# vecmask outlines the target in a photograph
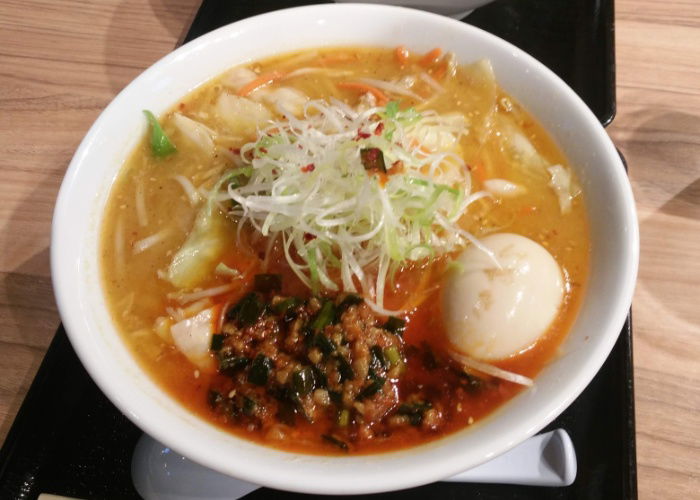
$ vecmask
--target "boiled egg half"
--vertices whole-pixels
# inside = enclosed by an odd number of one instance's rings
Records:
[[[487,236],[479,241],[493,253],[493,259],[484,251],[472,245],[461,253],[457,259],[460,265],[446,275],[442,295],[442,307],[447,336],[449,340],[457,350],[479,360],[492,361],[506,358],[519,353],[531,346],[549,327],[557,315],[563,301],[565,285],[560,267],[552,256],[543,246],[524,236],[510,233],[499,233]]]

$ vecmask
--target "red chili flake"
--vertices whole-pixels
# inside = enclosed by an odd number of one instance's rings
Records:
[[[380,136],[384,128],[384,122],[380,122],[375,129],[374,132],[375,135]]]
[[[316,236],[310,233],[305,233],[303,237],[305,242],[312,241],[310,240],[316,239]]]
[[[230,147],[229,150],[231,153],[236,154],[240,154],[240,148],[234,148]]]
[[[272,171],[273,175],[277,175],[278,174],[278,170],[277,169],[273,169]]]
[[[312,163],[309,164],[303,167],[301,167],[301,171],[306,173],[309,172],[313,171],[315,169],[315,165]]]
[[[182,110],[186,109],[185,108],[185,103],[183,102],[182,101],[179,105],[179,109]]]
[[[370,135],[372,134],[365,132],[361,131],[363,130],[358,130],[357,136],[355,138],[356,141],[360,139],[366,139],[372,136]]]
[[[260,150],[262,153],[266,154],[268,152],[267,149],[268,148],[261,147]]]
[[[388,173],[393,174],[395,174],[403,171],[404,167],[403,162],[400,160],[396,160],[396,161],[392,163],[391,167],[388,171]]]

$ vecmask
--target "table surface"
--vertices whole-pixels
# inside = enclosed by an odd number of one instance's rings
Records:
[[[639,498],[693,498],[700,487],[700,336],[700,118],[700,3],[696,0],[616,0],[617,118],[607,131],[627,159],[640,220],[641,238],[641,267],[633,306]],[[0,222],[0,442],[4,439],[60,320],[52,294],[49,260],[50,226],[53,207],[61,179],[78,144],[101,110],[129,81],[178,44],[196,11],[199,0],[102,0],[98,2],[71,0],[3,0],[0,4]]]

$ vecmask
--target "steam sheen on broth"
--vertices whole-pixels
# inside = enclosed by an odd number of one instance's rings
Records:
[[[219,427],[267,445],[310,453],[372,453],[416,445],[472,425],[521,391],[554,355],[574,319],[586,281],[589,250],[588,227],[576,179],[566,159],[540,125],[497,84],[488,60],[460,67],[449,53],[412,54],[403,48],[336,48],[295,52],[235,68],[205,84],[181,100],[159,120],[165,139],[152,129],[126,162],[112,189],[103,222],[101,265],[106,296],[114,320],[131,350],[150,376],[182,404]],[[159,141],[170,141],[174,148],[157,149]]]

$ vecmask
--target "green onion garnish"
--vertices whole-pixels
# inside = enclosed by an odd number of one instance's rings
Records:
[[[165,157],[175,152],[176,148],[167,137],[154,114],[148,110],[142,110],[146,116],[151,127],[151,149],[153,154],[158,157]]]

